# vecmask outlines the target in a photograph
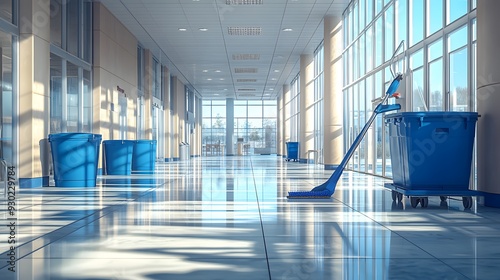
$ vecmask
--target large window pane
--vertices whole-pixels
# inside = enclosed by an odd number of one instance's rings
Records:
[[[13,21],[13,0],[4,0],[0,1],[0,18],[12,23]]]
[[[1,110],[0,121],[0,158],[4,159],[10,164],[14,163],[14,144],[16,140],[14,130],[13,121],[17,113],[14,106],[15,94],[17,86],[14,83],[13,75],[15,75],[13,52],[13,47],[12,35],[4,33],[0,31],[0,40],[2,47],[0,50],[0,106]]]
[[[443,0],[427,0],[427,36],[428,36],[439,30],[443,27]]]
[[[373,17],[374,10],[373,9],[373,0],[366,0],[366,23],[367,25],[372,21]]]
[[[427,58],[429,62],[429,71],[428,75],[429,87],[429,111],[441,111],[445,110],[443,100],[444,82],[443,61],[443,39],[440,39],[430,45],[427,50]]]
[[[51,30],[51,43],[59,47],[62,47],[62,12],[63,14],[62,7],[62,0],[51,0],[50,3],[50,8],[51,16],[50,20]]]
[[[448,40],[448,51],[451,52],[464,46],[467,44],[467,26],[463,26],[449,35]]]
[[[382,64],[383,60],[383,31],[384,26],[383,21],[383,17],[380,17],[375,23],[375,52],[375,67],[376,67]]]
[[[78,67],[68,62],[67,65],[67,132],[78,132],[79,130],[78,124],[79,118],[79,86]]]
[[[467,4],[468,0],[447,0],[447,24],[448,24],[463,16],[467,13]]]
[[[83,73],[83,113],[82,115],[83,119],[82,126],[83,124],[82,131],[83,132],[91,132],[92,128],[92,95],[91,76],[91,72],[89,71],[84,70]]]
[[[409,0],[396,0],[395,4],[396,8],[395,16],[396,18],[396,45],[399,45],[401,41],[405,41],[407,46],[408,45],[407,38],[407,24],[408,22],[406,14],[407,12],[407,1]]]
[[[80,57],[79,52],[80,39],[79,36],[81,34],[80,29],[80,0],[69,0],[66,5],[67,10],[66,23],[67,23],[66,28],[67,51],[75,56]]]
[[[83,38],[82,45],[83,49],[82,52],[83,56],[82,59],[89,63],[91,62],[92,54],[92,2],[90,1],[86,1],[84,2],[83,3],[83,35],[82,33]]]
[[[410,46],[411,46],[419,42],[423,39],[424,34],[423,29],[424,31],[424,15],[423,11],[424,5],[424,0],[410,0]]]
[[[429,111],[442,111],[445,109],[443,103],[443,62],[441,58],[429,63],[429,105]]]
[[[392,56],[394,52],[394,20],[394,9],[392,4],[386,11],[385,16],[385,61],[389,60]]]
[[[58,133],[63,132],[62,127],[62,75],[63,77],[62,68],[62,59],[54,54],[51,54],[50,59],[50,133]]]
[[[465,46],[464,48],[457,50],[449,54],[450,68],[450,75],[449,79],[450,83],[450,111],[468,111],[468,99],[469,95],[468,90],[468,72],[467,49]]]

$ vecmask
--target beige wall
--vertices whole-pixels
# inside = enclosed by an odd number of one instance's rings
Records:
[[[19,178],[38,178],[49,174],[42,174],[40,156],[40,146],[39,141],[47,137],[49,132],[50,100],[49,96],[50,62],[50,17],[47,13],[49,10],[49,2],[45,1],[32,0],[20,1],[20,24],[19,61],[20,66],[19,79],[20,80],[19,87],[19,136],[19,157],[18,174]]]
[[[118,101],[119,95],[127,98],[127,139],[135,139],[136,135],[136,130],[137,86],[137,41],[133,35],[100,3],[94,3],[94,24],[93,28],[94,42],[93,81],[94,86],[93,93],[93,132],[102,134],[103,140],[114,139],[120,139],[119,128],[119,105]],[[118,91],[117,87],[123,88],[124,94]]]

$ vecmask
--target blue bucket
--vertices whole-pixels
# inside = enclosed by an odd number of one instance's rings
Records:
[[[54,178],[56,187],[95,187],[96,183],[99,149],[102,136],[98,134],[82,133],[61,133],[57,134],[50,134],[47,139],[50,143],[53,161],[54,173]]]
[[[157,140],[134,140],[134,145],[132,159],[132,171],[140,173],[153,173],[155,169],[156,154]]]
[[[104,164],[105,174],[110,175],[130,175],[132,168],[132,156],[134,145],[134,141],[124,140],[103,140],[104,158]]]

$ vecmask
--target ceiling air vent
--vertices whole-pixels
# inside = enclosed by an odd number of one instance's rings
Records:
[[[239,94],[238,97],[253,97],[256,95],[252,94]]]
[[[233,54],[232,57],[233,60],[260,60],[260,54]]]
[[[255,91],[257,90],[254,88],[240,88],[236,91],[242,92],[246,92]]]
[[[257,73],[257,68],[235,68],[234,71],[236,73]]]
[[[257,82],[257,79],[237,79],[236,81],[239,83],[248,83]]]
[[[261,35],[262,29],[261,27],[228,27],[228,33],[229,35],[242,36],[256,36]]]
[[[226,5],[263,5],[263,0],[226,0]]]

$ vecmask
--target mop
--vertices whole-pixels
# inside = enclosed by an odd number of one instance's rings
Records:
[[[398,98],[399,94],[396,91],[402,79],[402,74],[398,74],[390,85],[385,95],[381,99],[380,103],[375,108],[370,118],[354,141],[339,165],[329,179],[324,183],[314,188],[310,191],[289,192],[288,199],[298,199],[305,198],[303,199],[321,198],[319,199],[329,198],[333,195],[336,186],[348,162],[352,156],[370,127],[378,115],[387,112],[401,109],[400,104],[385,104],[390,97]]]

